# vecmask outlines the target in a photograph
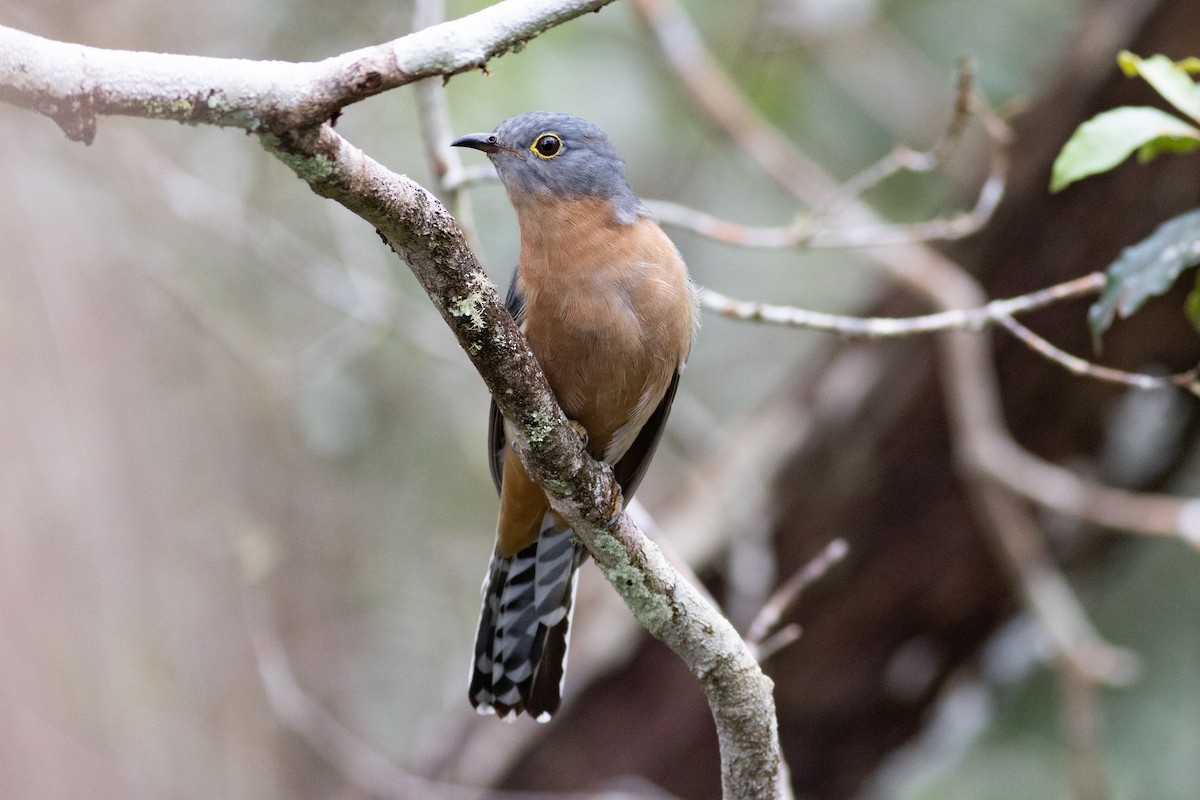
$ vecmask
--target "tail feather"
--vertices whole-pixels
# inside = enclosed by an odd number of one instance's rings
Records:
[[[575,543],[571,529],[556,529],[557,520],[547,513],[539,539],[510,558],[494,553],[485,586],[469,692],[470,702],[482,713],[495,713],[502,717],[527,712],[543,722],[559,708],[577,571],[585,550]]]
[[[577,583],[573,574],[570,589],[566,596],[565,617],[548,631],[541,659],[541,665],[530,688],[527,708],[535,718],[544,721],[554,714],[560,705],[567,662],[571,620]]]

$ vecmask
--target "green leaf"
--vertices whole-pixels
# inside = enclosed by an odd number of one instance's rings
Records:
[[[1089,310],[1088,317],[1096,350],[1100,350],[1100,338],[1116,316],[1126,318],[1136,312],[1148,298],[1165,293],[1184,270],[1200,264],[1200,208],[1176,217],[1162,224],[1146,239],[1125,249],[1108,268],[1105,291]],[[1200,297],[1194,302],[1189,296],[1188,313],[1195,324],[1200,317]]]
[[[1118,63],[1127,76],[1140,75],[1168,101],[1179,110],[1196,121],[1200,121],[1200,90],[1188,73],[1194,66],[1188,62],[1176,63],[1166,56],[1160,54],[1144,59],[1124,50],[1118,57]]]
[[[1149,142],[1138,149],[1137,156],[1139,163],[1146,163],[1162,153],[1179,154],[1188,153],[1200,148],[1200,140],[1160,137]]]
[[[1167,113],[1151,107],[1120,107],[1100,114],[1079,126],[1057,157],[1052,170],[1051,191],[1057,191],[1082,178],[1112,169],[1136,150],[1149,146],[1149,155],[1183,147],[1185,142],[1200,143],[1200,130]]]
[[[1191,74],[1200,73],[1200,58],[1194,57],[1189,57],[1176,62],[1176,66],[1180,69]]]
[[[1197,272],[1196,281],[1185,302],[1185,313],[1193,326],[1200,332],[1200,272]]]

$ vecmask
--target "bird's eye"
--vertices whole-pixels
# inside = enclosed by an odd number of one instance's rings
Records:
[[[536,138],[530,149],[534,151],[538,156],[544,159],[550,159],[557,155],[561,150],[562,146],[562,140],[557,134],[551,133],[544,133]]]

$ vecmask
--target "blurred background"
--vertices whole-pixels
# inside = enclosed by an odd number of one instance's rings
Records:
[[[548,727],[476,720],[465,702],[467,667],[497,506],[484,458],[487,392],[411,276],[360,218],[315,195],[243,133],[131,119],[103,118],[93,146],[70,143],[47,118],[0,104],[0,798],[324,798],[457,796],[451,783],[559,792],[608,788],[702,798],[720,794],[705,707],[685,670],[637,634],[594,568],[587,567],[564,714]],[[1044,645],[961,497],[936,389],[931,341],[845,343],[827,335],[706,318],[662,450],[639,496],[742,626],[757,607],[739,568],[762,593],[838,535],[852,552],[796,609],[806,636],[768,662],[800,797],[1070,797],[1060,696]],[[1198,203],[1195,156],[1086,183],[1058,207],[1045,197],[1047,160],[1086,115],[1115,104],[1114,52],[1139,40],[1177,57],[1200,54],[1194,3],[1060,0],[692,0],[684,4],[713,53],[765,116],[839,181],[901,144],[929,148],[952,118],[955,59],[973,57],[981,90],[994,105],[1024,101],[1009,201],[993,231],[954,250],[997,293],[1017,294],[1098,269],[1166,217]],[[788,225],[797,204],[725,139],[685,96],[631,5],[619,3],[560,27],[446,87],[455,135],[484,130],[522,110],[553,109],[583,115],[607,131],[626,160],[634,190],[745,223]],[[1098,692],[1102,764],[1113,797],[1195,799],[1200,780],[1200,559],[1178,541],[1129,539],[1043,516],[1043,523],[1100,633],[1143,658],[1134,684]],[[410,32],[412,2],[0,0],[0,23],[43,36],[102,47],[255,59],[316,60]],[[1021,442],[1050,458],[1115,483],[1194,494],[1200,479],[1194,438],[1196,402],[1173,394],[1133,395],[1073,378],[1014,348],[1000,353],[1006,410]],[[731,295],[834,312],[913,311],[855,251],[747,250],[671,230],[697,282]],[[758,419],[842,397],[870,397],[815,447],[769,464],[743,462],[744,478],[763,490],[762,505],[689,550],[686,525],[695,481],[747,444]],[[892,179],[865,198],[892,220],[916,221],[970,206],[989,165],[977,125],[942,174]],[[337,130],[378,161],[433,188],[410,86],[346,109]],[[1105,350],[1129,368],[1184,369],[1197,363],[1195,332],[1150,322]],[[517,256],[516,220],[498,183],[471,191],[483,260],[502,287]],[[1088,356],[1083,303],[1036,317],[1077,352]],[[895,370],[869,389],[853,368],[829,375],[853,351]],[[409,773],[448,782],[414,788],[373,754]],[[486,4],[450,1],[446,15],[457,18]]]

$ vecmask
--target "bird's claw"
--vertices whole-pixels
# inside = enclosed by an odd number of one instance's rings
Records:
[[[577,421],[568,419],[568,422],[580,438],[585,449],[589,442],[589,435],[585,427]]]
[[[610,508],[611,512],[609,522],[610,526],[618,517],[623,509],[623,494],[619,484],[614,481],[613,484]]]

